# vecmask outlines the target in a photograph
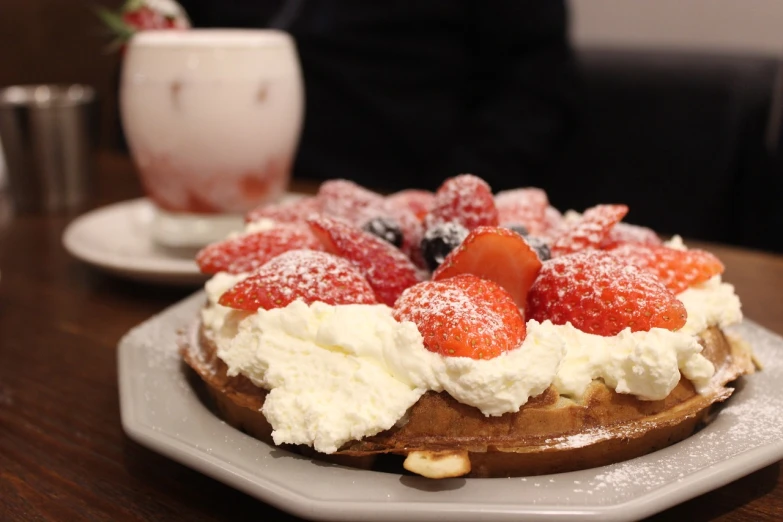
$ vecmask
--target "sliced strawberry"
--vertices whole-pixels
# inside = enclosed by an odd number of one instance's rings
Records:
[[[379,301],[392,306],[403,290],[418,282],[417,269],[405,254],[387,242],[356,227],[347,224],[337,219],[325,216],[314,216],[307,220],[313,231],[327,251],[349,260],[355,264],[366,278],[374,290]]]
[[[404,208],[410,211],[421,221],[423,220],[432,207],[434,202],[434,193],[429,191],[417,189],[407,189],[392,194],[386,197],[387,203],[393,207]]]
[[[567,255],[545,262],[528,295],[528,309],[530,317],[540,322],[550,320],[558,326],[569,322],[576,328],[587,333],[605,336],[614,336],[626,328],[636,331],[648,331],[654,327],[677,330],[685,324],[687,316],[685,307],[670,290],[665,287],[656,276],[626,263],[607,252],[590,250]]]
[[[260,221],[262,219],[271,219],[280,223],[304,223],[306,218],[311,214],[320,212],[320,206],[318,200],[313,196],[308,196],[292,201],[283,203],[264,205],[256,208],[248,212],[245,217],[245,223]]]
[[[446,180],[436,192],[431,210],[425,219],[426,230],[436,225],[448,222],[457,222],[469,230],[481,226],[498,226],[498,213],[490,187],[484,180],[471,174],[462,174]]]
[[[546,229],[546,210],[549,205],[547,194],[544,190],[531,187],[500,191],[494,197],[499,216],[499,223],[504,226],[513,225],[522,225],[533,235],[540,235]]]
[[[528,291],[542,266],[539,256],[523,237],[508,229],[497,227],[478,227],[471,231],[459,246],[450,252],[433,274],[433,280],[441,280],[461,274],[470,274],[493,281],[508,291],[518,306],[523,309],[526,304]]]
[[[660,245],[647,245],[636,243],[625,243],[606,252],[630,264],[656,275],[673,293],[680,293],[692,285],[707,281],[712,277],[723,273],[725,267],[720,260],[711,253],[699,249],[679,250]]]
[[[201,271],[207,274],[214,274],[222,271],[234,274],[252,271],[283,252],[296,249],[324,250],[322,245],[307,226],[291,224],[280,224],[271,229],[242,235],[209,245],[201,250],[196,257],[196,261]]]
[[[284,307],[299,298],[308,304],[318,301],[331,305],[354,304],[377,304],[374,293],[368,282],[351,262],[325,252],[310,250],[291,250],[272,259],[247,278],[235,285],[220,297],[219,304],[236,309],[251,311]]]
[[[662,245],[662,241],[655,231],[649,228],[631,224],[619,222],[611,229],[600,245],[600,248],[608,250],[624,243],[637,243],[649,245]]]
[[[544,220],[544,228],[540,235],[542,238],[546,239],[548,243],[552,243],[567,231],[569,226],[561,212],[551,205],[545,209]]]
[[[322,213],[327,216],[338,218],[354,225],[360,226],[371,217],[375,217],[373,209],[383,208],[384,202],[384,197],[351,181],[343,179],[333,179],[322,183],[316,196]]]
[[[598,248],[615,224],[619,222],[628,212],[628,207],[624,205],[599,205],[586,210],[578,221],[563,234],[555,240],[551,247],[552,256],[555,257],[583,250]]]
[[[409,288],[401,295],[394,308],[394,317],[399,321],[412,321],[419,328],[426,349],[445,356],[469,357],[475,359],[490,359],[519,346],[526,336],[525,322],[512,298],[503,288],[492,282],[466,273],[446,280],[423,282]]]

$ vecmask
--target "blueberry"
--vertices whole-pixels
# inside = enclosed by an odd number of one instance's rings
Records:
[[[529,245],[537,254],[539,258],[542,262],[551,259],[551,253],[549,245],[542,239],[538,237],[532,236],[528,236],[525,238]]]
[[[403,241],[403,236],[401,228],[393,219],[385,217],[375,217],[366,222],[362,227],[362,229],[390,243],[399,249],[402,245]]]
[[[508,224],[510,225],[506,225],[503,227],[516,232],[523,237],[527,237],[529,235],[529,231],[524,225],[518,224]]]
[[[434,271],[443,261],[448,254],[455,248],[460,245],[468,234],[468,230],[463,226],[454,222],[449,222],[436,225],[426,231],[421,242],[421,249],[425,260],[429,268]]]

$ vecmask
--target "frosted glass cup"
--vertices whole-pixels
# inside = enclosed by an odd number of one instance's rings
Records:
[[[120,108],[123,128],[146,193],[159,210],[151,228],[153,239],[162,245],[174,247],[197,247],[224,237],[227,233],[241,227],[243,214],[256,206],[278,199],[286,189],[300,135],[303,115],[303,89],[299,62],[292,38],[285,32],[270,30],[193,29],[139,32],[130,40],[124,59],[120,95]]]

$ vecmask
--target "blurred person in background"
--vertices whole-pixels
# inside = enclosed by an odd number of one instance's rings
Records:
[[[278,28],[289,32],[295,38],[303,70],[306,96],[305,121],[294,172],[297,177],[321,179],[340,177],[380,189],[396,190],[408,187],[435,189],[444,178],[468,171],[483,177],[494,190],[533,184],[530,179],[540,179],[557,160],[575,122],[576,80],[572,54],[567,37],[567,14],[563,0],[411,0],[401,1],[351,0],[181,0],[195,27]]]

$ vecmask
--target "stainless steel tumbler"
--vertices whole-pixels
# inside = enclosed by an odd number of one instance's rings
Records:
[[[90,86],[78,85],[37,85],[11,86],[0,90],[0,140],[4,150],[8,187],[15,210],[22,213],[39,212],[55,212],[79,208],[90,198],[93,189],[92,164],[93,123],[95,116],[95,92]]]

